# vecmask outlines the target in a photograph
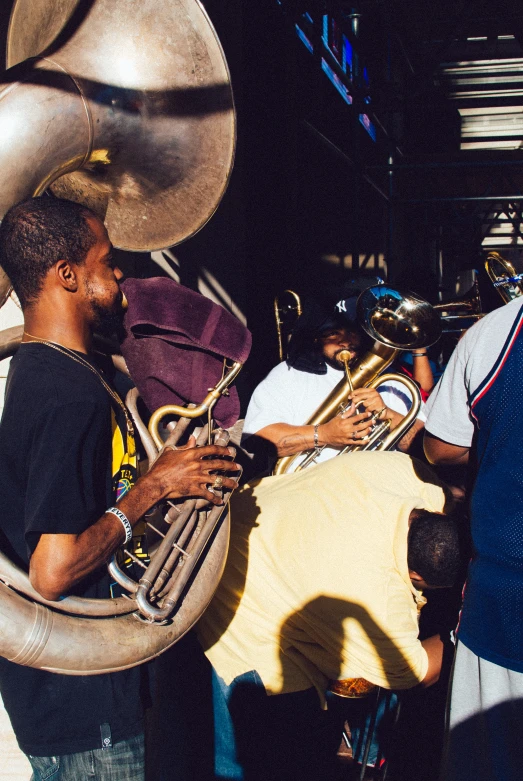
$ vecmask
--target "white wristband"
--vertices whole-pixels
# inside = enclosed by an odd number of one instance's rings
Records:
[[[126,534],[124,544],[127,544],[132,538],[132,528],[130,523],[128,519],[125,514],[115,507],[111,507],[105,512],[114,514],[121,522],[124,528]]]

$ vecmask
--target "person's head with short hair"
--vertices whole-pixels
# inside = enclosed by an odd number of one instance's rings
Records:
[[[425,510],[413,510],[410,516],[410,523],[408,535],[408,565],[411,581],[416,588],[444,588],[453,586],[457,579],[461,564],[459,536],[456,521],[452,516]]]
[[[26,322],[32,325],[36,320],[39,333],[52,331],[59,334],[76,332],[76,335],[96,332],[109,335],[118,331],[122,324],[124,311],[123,295],[119,283],[123,276],[113,261],[113,248],[103,222],[85,206],[70,201],[48,197],[28,199],[12,207],[7,213],[0,227],[0,263],[6,271],[21,302]],[[28,327],[26,333],[28,337],[35,336]]]
[[[83,263],[89,250],[96,243],[96,237],[87,219],[95,216],[84,206],[70,201],[45,196],[25,200],[11,208],[6,214],[0,226],[0,264],[8,275],[23,308],[37,299],[42,288],[45,276],[58,260],[65,260],[76,265]]]

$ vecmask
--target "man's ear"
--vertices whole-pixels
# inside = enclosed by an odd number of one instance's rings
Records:
[[[75,292],[78,288],[78,279],[75,268],[68,260],[58,260],[54,267],[56,279],[62,287],[70,292]]]
[[[409,569],[409,576],[411,581],[415,584],[420,583],[420,584],[424,584],[425,582],[423,578],[420,574],[413,570]]]

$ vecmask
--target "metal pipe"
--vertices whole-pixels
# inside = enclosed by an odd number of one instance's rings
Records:
[[[498,202],[523,201],[523,194],[518,195],[494,196],[458,196],[438,197],[416,198],[411,199],[399,198],[395,198],[395,201],[405,203],[417,203],[448,202],[490,202],[494,203]]]
[[[452,161],[446,162],[399,163],[377,164],[366,166],[366,170],[387,170],[392,168],[397,169],[449,168],[455,167],[459,168],[478,167],[492,167],[523,165],[523,160],[515,160],[513,161],[481,161],[459,162]]]
[[[303,120],[304,124],[329,148],[333,151],[345,162],[352,167],[356,167],[354,161],[321,132],[306,120]],[[388,195],[368,176],[364,172],[360,170],[360,173],[363,179],[377,191],[381,197],[388,201],[389,199]]]

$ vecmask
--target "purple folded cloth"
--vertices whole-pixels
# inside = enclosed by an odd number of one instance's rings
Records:
[[[121,348],[131,375],[146,405],[151,412],[166,404],[200,404],[210,390],[222,378],[223,358],[244,363],[249,354],[252,340],[250,332],[237,318],[207,298],[165,277],[144,279],[129,278],[121,284],[129,305],[124,320],[126,335]],[[228,396],[222,396],[213,409],[213,417],[220,426],[229,429],[239,418],[240,405],[236,388],[231,388]]]

